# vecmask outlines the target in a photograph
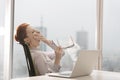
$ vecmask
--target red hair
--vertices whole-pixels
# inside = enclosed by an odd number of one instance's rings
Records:
[[[30,24],[24,23],[21,24],[17,27],[15,36],[15,40],[21,44],[24,44],[25,43],[24,40],[27,36],[26,30],[29,25]]]

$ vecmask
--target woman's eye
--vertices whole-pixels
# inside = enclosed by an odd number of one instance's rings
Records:
[[[35,31],[32,31],[33,34]]]
[[[36,30],[35,32],[37,33],[41,33],[40,32]]]
[[[32,31],[32,33],[41,33],[39,31],[35,30],[36,31]]]
[[[37,33],[40,33],[38,30]]]

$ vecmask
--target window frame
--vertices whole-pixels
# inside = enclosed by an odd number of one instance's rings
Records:
[[[102,68],[102,50],[103,46],[102,48],[103,40],[103,0],[97,0],[97,6],[96,4],[97,10],[96,9],[97,13],[97,37],[96,35],[97,39],[97,48],[100,52],[99,51],[98,64],[98,70],[101,70]]]
[[[14,28],[13,25],[14,27],[14,1],[16,0],[5,0],[5,21],[4,36],[4,63],[3,68],[4,66],[3,76],[3,80],[10,80],[12,75],[11,73],[12,71],[12,66],[13,52],[13,34],[14,30],[13,32]]]

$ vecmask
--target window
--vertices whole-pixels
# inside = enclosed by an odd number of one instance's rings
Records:
[[[3,48],[4,50],[4,35],[3,35],[0,33],[0,45],[1,43],[0,48],[0,80],[3,80],[3,66],[4,54],[3,55],[4,51]],[[0,30],[0,32],[3,32],[1,30],[3,30],[1,27]]]
[[[96,50],[96,33],[97,24],[96,10],[96,0],[88,1],[90,0],[82,0],[84,1],[76,0],[77,1],[69,0],[58,0],[60,1],[52,0],[39,0],[39,2],[35,1],[23,0],[16,0],[15,3],[14,7],[15,9],[14,16],[14,20],[15,22],[10,23],[7,25],[9,26],[13,29],[10,25],[14,25],[14,31],[18,25],[24,22],[30,23],[31,24],[35,27],[43,27],[48,29],[42,29],[44,30],[42,31],[47,30],[47,34],[46,36],[50,39],[56,40],[56,38],[61,40],[65,38],[70,35],[74,38],[77,43],[80,44],[82,50],[83,49]],[[6,68],[6,70],[11,68],[11,61],[13,58],[13,63],[12,65],[13,71],[9,71],[8,72],[12,72],[13,78],[18,77],[23,77],[28,76],[25,62],[23,51],[20,45],[18,45],[14,40],[13,45],[14,46],[12,58],[11,59],[11,54],[8,55],[10,59],[9,64],[8,64],[10,68]],[[79,40],[83,41],[83,43],[87,43],[88,44],[83,44],[79,43]],[[22,58],[18,58],[14,56],[18,55],[17,56],[21,55]],[[18,63],[21,62],[22,66],[20,64],[20,68],[19,65],[16,63]],[[75,36],[79,36],[80,34],[81,38],[78,38]],[[7,74],[8,78],[11,76],[11,73],[8,76]],[[8,27],[9,29],[8,31],[13,31]],[[16,50],[17,47],[19,47],[19,50]],[[12,53],[12,51],[10,50],[11,52],[5,52],[8,53]],[[12,4],[10,0],[10,3],[7,4]],[[11,12],[11,9],[7,10],[9,11],[10,10]],[[85,37],[82,35],[86,35]],[[10,17],[10,16],[11,15],[7,16]],[[35,6],[30,6],[33,5]],[[13,40],[13,35],[12,38]],[[10,45],[9,48],[11,47]],[[19,52],[21,53],[16,53]],[[22,3],[22,7],[21,5]],[[9,6],[11,5],[7,5]],[[11,8],[13,8],[12,6]],[[9,20],[8,22],[10,22]],[[9,38],[7,39],[9,40]],[[11,42],[7,42],[9,43]],[[13,23],[15,24],[12,24]],[[63,31],[64,30],[66,31]],[[16,62],[17,61],[19,62]],[[14,64],[16,65],[13,65]],[[19,72],[20,71],[22,72]]]
[[[4,0],[0,0],[0,80],[3,80],[3,66],[4,62],[3,64],[4,58],[4,19],[5,15],[4,15],[5,13],[4,9],[5,11],[5,1]]]
[[[104,18],[103,22],[104,20],[103,24],[104,22],[103,27],[103,64],[102,66],[103,70],[114,71],[120,72],[120,34],[119,36],[120,32],[120,22],[119,24],[120,18],[120,10],[119,12],[120,4],[119,6],[120,2],[119,0],[104,0]]]
[[[14,25],[15,23],[15,28],[16,30],[16,26],[24,22],[29,23],[35,27],[36,27],[40,30],[42,26],[42,31],[45,36],[52,40],[56,41],[56,39],[60,40],[64,40],[65,39],[70,37],[68,36],[72,36],[75,41],[80,45],[81,49],[92,50],[96,50],[96,45],[95,40],[96,36],[96,19],[96,0],[91,0],[93,1],[87,0],[81,0],[83,1],[77,0],[41,0],[37,1],[31,0],[32,1],[26,0],[16,0],[15,3],[15,20]],[[25,64],[25,60],[22,47],[18,44],[17,45],[15,41],[14,43],[14,47],[13,62],[13,77],[20,77],[27,76],[27,69]],[[35,6],[30,6],[33,5]],[[18,56],[20,57],[15,57]],[[22,7],[21,5],[22,3]],[[44,48],[46,47],[42,47]],[[48,50],[48,48],[46,49]]]

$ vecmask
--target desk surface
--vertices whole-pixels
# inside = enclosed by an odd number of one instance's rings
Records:
[[[102,71],[94,70],[90,76],[79,77],[75,78],[66,78],[52,77],[47,76],[49,75],[41,76],[31,77],[21,78],[11,79],[14,80],[120,80],[120,73],[114,72]]]

